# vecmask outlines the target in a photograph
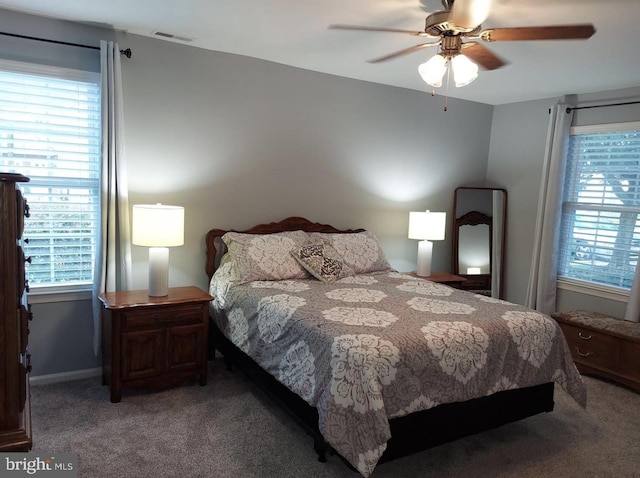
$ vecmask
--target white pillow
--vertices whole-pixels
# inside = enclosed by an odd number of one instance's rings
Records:
[[[278,280],[302,278],[308,278],[307,271],[292,257],[292,252],[300,248],[305,242],[307,238],[305,231],[287,231],[273,234],[248,234],[229,232],[223,235],[222,239],[227,246],[229,254],[234,263],[241,282],[246,282],[260,280]]]

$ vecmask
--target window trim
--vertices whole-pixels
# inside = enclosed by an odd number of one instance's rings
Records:
[[[570,129],[570,135],[579,134],[590,134],[611,133],[629,131],[640,130],[640,121],[634,121],[630,122],[612,123],[588,125],[576,126],[572,126]]]
[[[583,281],[562,276],[563,277],[558,276],[556,285],[558,289],[570,291],[598,297],[626,303],[628,302],[630,295],[630,290]]]
[[[75,287],[65,286],[61,287],[49,286],[33,286],[28,294],[28,303],[33,304],[63,302],[85,300],[92,300],[92,284],[82,284]]]
[[[0,59],[0,70],[16,73],[28,74],[74,81],[97,83],[101,88],[102,78],[100,72],[67,68],[51,65],[45,65],[4,59]],[[46,303],[82,300],[91,300],[93,283],[89,282],[76,284],[52,285],[31,285],[28,295],[30,303]],[[99,179],[98,193],[100,194],[101,179]]]
[[[556,282],[556,287],[560,289],[627,303],[630,296],[631,290],[581,280],[558,275]],[[632,121],[628,122],[623,122],[573,126],[570,129],[570,135],[585,134],[594,134],[611,133],[640,130],[640,121]],[[585,210],[590,208],[586,205],[584,205]],[[562,208],[566,202],[562,200]],[[627,209],[621,207],[619,209]]]

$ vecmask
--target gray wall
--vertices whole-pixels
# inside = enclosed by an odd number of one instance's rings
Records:
[[[239,228],[296,215],[342,227],[362,227],[370,229],[379,237],[391,263],[402,271],[414,269],[418,243],[407,239],[408,211],[428,209],[451,212],[454,186],[473,178],[485,178],[493,107],[476,103],[449,100],[449,112],[442,111],[443,99],[418,92],[310,72],[250,58],[199,49],[137,36],[121,38],[121,45],[133,48],[134,57],[123,65],[130,203],[159,202],[183,205],[186,209],[186,246],[172,249],[170,283],[207,286],[203,268],[204,236],[210,227]],[[134,246],[135,287],[146,287],[147,250]],[[449,270],[450,238],[435,245],[434,269]]]
[[[208,285],[204,269],[204,236],[211,227],[239,229],[296,215],[342,227],[363,227],[372,230],[379,238],[392,265],[401,270],[412,270],[416,261],[417,243],[407,238],[408,211],[429,209],[449,212],[449,225],[455,186],[481,180],[485,177],[493,106],[451,99],[446,114],[443,110],[443,97],[306,71],[250,58],[205,50],[119,32],[119,47],[133,49],[133,59],[123,58],[123,81],[130,204],[158,202],[185,206],[185,245],[170,250],[170,285]],[[91,352],[90,300],[72,302],[35,304],[31,338],[33,376],[93,368],[100,364]],[[112,35],[111,31],[3,11],[0,20],[1,30],[98,45],[98,40]],[[0,57],[55,63],[80,51],[68,47],[45,54],[24,39],[9,42],[0,42]],[[147,250],[133,245],[134,288],[147,287]],[[435,243],[433,268],[437,270],[450,270],[450,234],[447,240]]]

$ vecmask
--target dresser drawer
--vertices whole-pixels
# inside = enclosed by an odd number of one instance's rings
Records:
[[[206,307],[201,303],[176,306],[162,306],[154,307],[134,308],[124,311],[123,316],[124,319],[123,324],[125,330],[141,328],[170,326],[178,324],[184,324],[199,323],[203,321],[203,307]]]
[[[561,326],[567,340],[572,356],[577,363],[582,363],[586,365],[612,370],[616,368],[619,352],[619,342],[617,338],[588,329],[562,323]]]

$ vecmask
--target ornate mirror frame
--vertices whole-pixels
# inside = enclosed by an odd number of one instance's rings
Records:
[[[466,279],[462,284],[461,288],[475,291],[497,298],[503,298],[504,290],[504,265],[506,242],[507,191],[501,188],[464,186],[456,188],[454,195],[452,243],[452,262],[451,267],[452,273]],[[460,270],[461,227],[466,226],[477,226],[479,225],[487,225],[489,229],[488,248],[487,254],[489,258],[489,273],[471,274]]]

